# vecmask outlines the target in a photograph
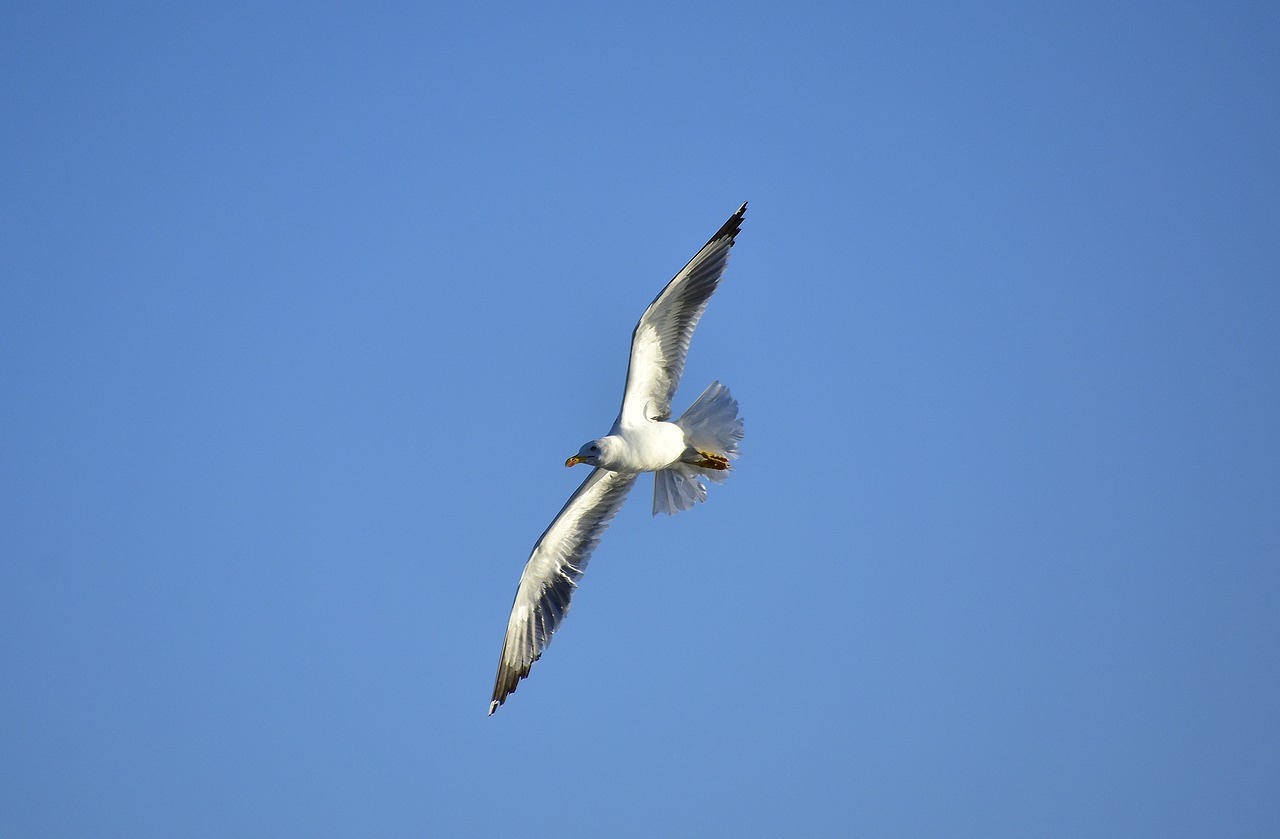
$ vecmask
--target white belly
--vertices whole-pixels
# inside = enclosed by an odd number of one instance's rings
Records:
[[[620,439],[621,443],[606,462],[603,458],[599,465],[612,471],[625,472],[644,472],[664,469],[679,460],[687,447],[682,429],[671,422],[653,422],[634,427],[620,429],[613,437]]]

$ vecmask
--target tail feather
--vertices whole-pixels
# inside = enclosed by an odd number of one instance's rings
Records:
[[[685,431],[686,439],[693,447],[724,455],[732,460],[739,456],[738,446],[744,436],[743,420],[738,417],[738,404],[727,387],[716,381],[711,384],[675,422]]]
[[[676,464],[675,466],[654,473],[655,488],[653,514],[656,515],[660,512],[670,515],[692,508],[696,502],[704,502],[708,496],[706,486],[698,480],[699,474],[707,471],[688,464]]]
[[[727,387],[714,381],[693,404],[674,422],[684,430],[686,440],[693,448],[734,459],[739,456],[739,444],[744,436],[743,420],[738,417],[738,405]],[[707,489],[701,478],[705,477],[718,484],[728,479],[729,469],[707,469],[687,463],[677,463],[673,467],[655,472],[654,516],[661,512],[673,515],[706,500]]]

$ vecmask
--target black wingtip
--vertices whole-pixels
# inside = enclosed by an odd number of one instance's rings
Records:
[[[744,202],[737,210],[708,241],[708,245],[727,236],[730,240],[731,245],[740,229],[747,206],[747,202]]]

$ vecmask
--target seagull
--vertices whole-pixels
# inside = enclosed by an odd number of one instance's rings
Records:
[[[644,312],[633,333],[623,401],[609,434],[586,443],[564,463],[567,468],[583,463],[594,467],[538,540],[524,568],[508,622],[489,711],[491,716],[528,674],[568,612],[570,600],[601,537],[642,471],[655,473],[653,513],[677,514],[706,499],[707,489],[701,478],[723,483],[744,434],[737,403],[726,386],[714,381],[678,419],[671,421],[671,404],[682,374],[692,334],[726,268],[729,254],[746,212],[745,202],[661,291]]]

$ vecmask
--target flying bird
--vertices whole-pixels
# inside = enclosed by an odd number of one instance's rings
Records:
[[[601,537],[641,472],[654,472],[653,514],[682,512],[708,497],[702,478],[723,483],[744,434],[737,403],[726,386],[714,381],[680,417],[671,422],[671,404],[683,371],[692,334],[724,272],[747,207],[745,202],[661,291],[644,312],[633,333],[623,401],[609,434],[585,443],[564,465],[588,464],[594,468],[538,540],[522,573],[504,638],[489,714],[501,706],[543,653],[569,609],[570,600]]]

